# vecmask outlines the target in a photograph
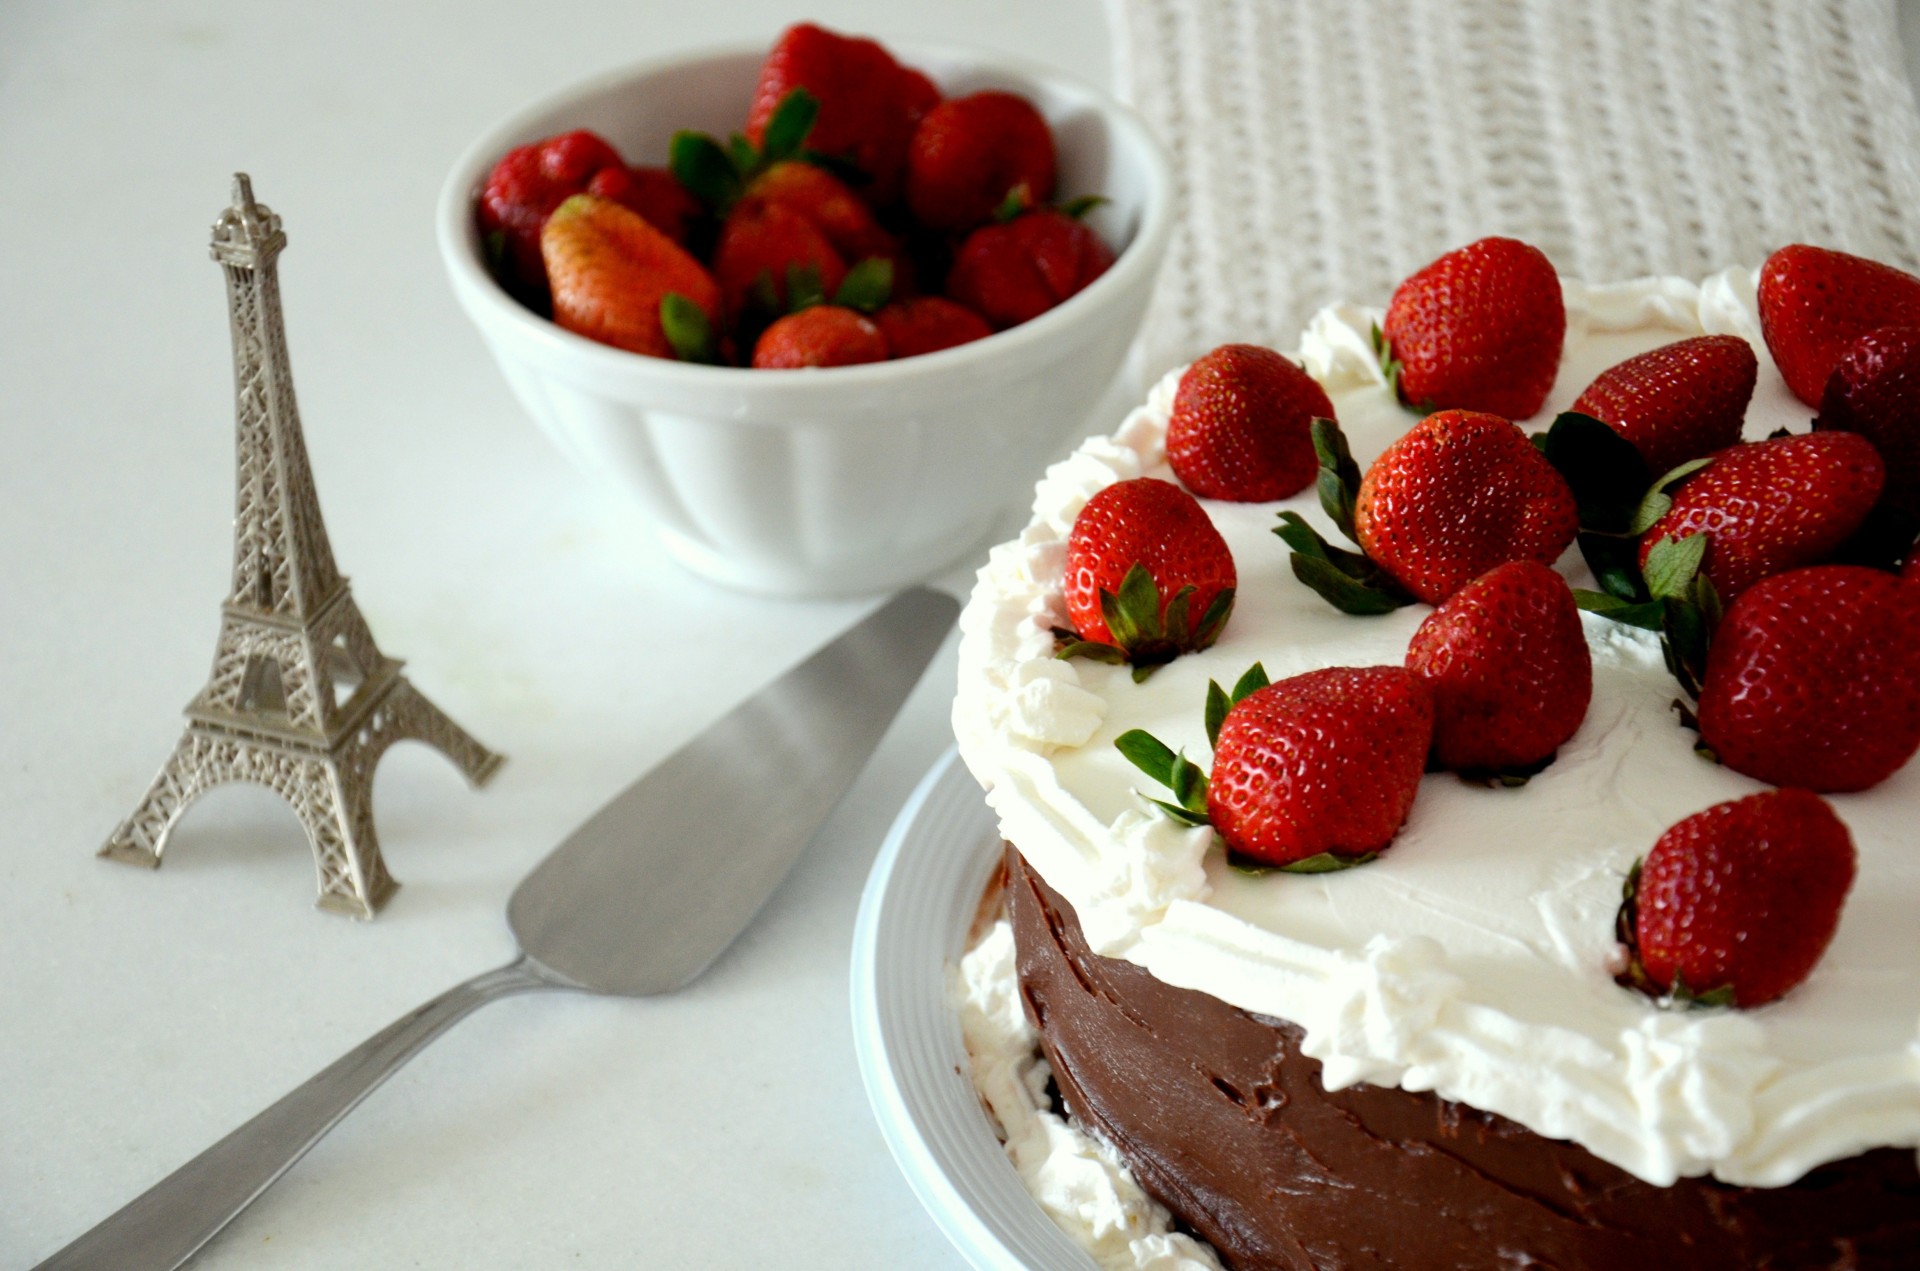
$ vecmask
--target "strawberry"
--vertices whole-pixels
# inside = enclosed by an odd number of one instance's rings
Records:
[[[1458,589],[1427,617],[1410,641],[1405,664],[1427,687],[1434,703],[1434,757],[1441,766],[1465,774],[1498,774],[1515,785],[1550,762],[1559,746],[1579,730],[1593,691],[1591,657],[1571,590],[1558,572],[1533,560],[1501,564]]]
[[[587,185],[585,192],[621,203],[638,213],[678,244],[687,246],[703,213],[702,206],[667,168],[618,166],[602,168]]]
[[[1513,238],[1488,237],[1448,253],[1407,278],[1393,294],[1382,326],[1383,352],[1402,401],[1424,410],[1459,408],[1521,419],[1539,412],[1555,379],[1564,341],[1565,311],[1559,279],[1544,253]]]
[[[1174,790],[1176,802],[1152,801],[1174,819],[1190,825],[1211,824],[1230,850],[1250,862],[1297,872],[1323,872],[1365,863],[1389,846],[1407,817],[1417,793],[1433,731],[1434,707],[1421,681],[1401,667],[1327,668],[1268,684],[1263,667],[1256,663],[1228,694],[1216,682],[1209,685],[1206,721],[1215,756],[1209,775],[1140,729],[1116,737],[1115,745],[1132,763]]]
[[[1437,605],[1467,582],[1499,564],[1519,559],[1552,564],[1573,540],[1578,527],[1576,503],[1566,482],[1514,423],[1495,415],[1453,409],[1426,417],[1385,450],[1368,470],[1353,504],[1355,538],[1365,555],[1416,598]]]
[[[1650,995],[1688,1004],[1757,1007],[1778,999],[1805,980],[1830,944],[1856,873],[1856,854],[1849,830],[1823,799],[1803,789],[1763,792],[1710,807],[1670,826],[1630,875],[1616,929],[1632,955],[1621,981]]]
[[[1313,418],[1330,418],[1334,410],[1323,388],[1298,365],[1270,349],[1244,344],[1221,345],[1192,364],[1180,379],[1166,434],[1167,457],[1176,476],[1193,492],[1203,497],[1242,502],[1264,502],[1290,497],[1314,482],[1318,468],[1311,432]]]
[[[812,148],[859,171],[867,181],[866,191],[875,204],[884,205],[897,198],[908,145],[922,117],[939,101],[939,92],[923,74],[900,65],[884,47],[872,40],[844,36],[808,22],[784,30],[762,63],[744,131],[753,144],[761,144],[778,107],[793,89],[804,89],[820,102],[820,117],[811,139]]]
[[[940,231],[962,233],[990,221],[1011,195],[1028,206],[1050,202],[1056,182],[1056,157],[1052,133],[1046,121],[1027,99],[1004,91],[983,91],[939,103],[920,121],[907,152],[905,189],[908,208],[921,224]]]
[[[719,329],[721,302],[719,287],[699,262],[644,218],[620,204],[583,193],[566,200],[550,215],[540,238],[544,262],[552,287],[554,321],[561,327],[606,344],[657,357],[712,360],[712,333]]]
[[[756,325],[796,307],[790,288],[796,274],[805,274],[827,293],[834,291],[852,264],[872,257],[892,264],[894,283],[903,288],[911,276],[899,241],[879,225],[872,211],[843,181],[800,157],[817,128],[818,102],[805,91],[796,90],[780,103],[756,146],[737,136],[731,149],[703,134],[687,131],[675,135],[671,149],[672,170],[683,186],[721,217],[712,263],[733,320],[748,314]]]
[[[1415,676],[1398,667],[1335,668],[1295,676],[1241,698],[1225,717],[1218,734],[1206,801],[1211,821],[1231,847],[1264,864],[1293,864],[1325,853],[1350,859],[1385,850],[1407,817],[1415,797],[1431,741],[1434,715],[1431,699]]]
[[[1638,449],[1651,473],[1660,475],[1686,462],[1737,444],[1757,377],[1757,359],[1747,340],[1731,335],[1709,335],[1675,342],[1632,357],[1601,373],[1573,404],[1572,411],[1601,419]]]
[[[835,305],[815,305],[775,320],[760,336],[753,351],[752,366],[761,369],[841,366],[886,360],[889,355],[888,343],[872,319],[854,309]]]
[[[877,311],[874,320],[885,337],[893,358],[898,359],[937,351],[984,338],[993,333],[984,320],[961,304],[943,297],[921,296],[892,302]]]
[[[1814,430],[1860,433],[1873,443],[1886,468],[1882,501],[1910,517],[1920,517],[1920,326],[1878,328],[1858,338],[1844,353],[1827,382]]]
[[[1871,442],[1854,433],[1830,432],[1787,436],[1737,446],[1720,453],[1678,487],[1667,510],[1645,531],[1638,554],[1643,572],[1657,544],[1705,533],[1708,540],[1700,570],[1725,603],[1764,577],[1823,559],[1858,531],[1880,495],[1884,467]]]
[[[712,260],[713,272],[721,288],[727,314],[736,321],[751,311],[762,319],[788,311],[797,277],[804,274],[815,287],[830,293],[839,287],[847,274],[847,262],[812,220],[780,202],[746,199],[732,209],[720,228]]]
[[[625,174],[627,169],[619,153],[603,138],[587,130],[576,130],[512,149],[496,163],[483,185],[477,204],[477,219],[496,272],[508,289],[524,302],[543,311],[548,304],[549,286],[541,249],[541,234],[548,217],[568,197],[588,191],[592,182],[604,173]]]
[[[1060,656],[1088,656],[1111,662],[1132,662],[1137,680],[1182,652],[1208,647],[1215,641],[1231,610],[1237,577],[1228,546],[1193,496],[1168,481],[1139,478],[1110,484],[1090,498],[1071,526],[1066,552],[1064,599],[1077,639],[1067,642]]]
[[[947,277],[948,296],[981,314],[996,331],[1020,324],[1054,307],[1093,282],[1115,261],[1114,253],[1092,229],[1066,211],[1042,207],[975,230],[962,243]]]
[[[1920,581],[1920,551],[1914,551],[1903,563],[1899,572],[1902,579],[1911,582]]]
[[[1822,791],[1854,791],[1872,787],[1902,767],[1920,746],[1920,589],[1892,574],[1859,566],[1831,565],[1792,570],[1756,583],[1728,609],[1710,645],[1697,712],[1702,743],[1726,766],[1761,781]]]
[[[1887,325],[1920,325],[1920,279],[1899,269],[1845,253],[1797,243],[1774,252],[1761,268],[1757,299],[1763,335],[1774,360],[1791,390],[1804,404],[1819,410],[1829,378],[1849,346],[1868,331]]]

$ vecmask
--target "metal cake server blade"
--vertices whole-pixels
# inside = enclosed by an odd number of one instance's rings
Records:
[[[571,834],[520,883],[508,904],[508,920],[523,952],[513,962],[456,986],[394,1022],[41,1264],[39,1271],[176,1269],[285,1173],[314,1143],[417,1051],[475,1008],[503,996],[548,987],[638,997],[671,991],[692,981],[747,927],[860,770],[945,637],[959,609],[952,597],[921,587],[901,594],[713,724],[627,788]]]

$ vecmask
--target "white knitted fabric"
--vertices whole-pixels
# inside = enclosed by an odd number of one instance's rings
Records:
[[[1797,240],[1835,247],[1912,269],[1920,265],[1920,119],[1904,69],[1892,0],[1110,0],[1119,88],[1171,148],[1182,210],[1141,357],[1149,374],[1232,339],[1289,347],[1314,309],[1337,298],[1384,303],[1397,281],[1444,251],[1490,233],[1512,234],[1541,247],[1563,274],[1602,281],[1659,273],[1698,277]]]

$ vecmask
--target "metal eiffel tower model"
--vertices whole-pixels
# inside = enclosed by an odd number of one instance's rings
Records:
[[[286,242],[279,216],[254,200],[248,175],[235,175],[233,202],[213,226],[211,255],[224,269],[230,308],[236,390],[237,500],[233,573],[210,681],[187,707],[187,730],[136,810],[112,835],[100,855],[157,869],[174,822],[197,795],[222,781],[252,781],[268,786],[288,800],[306,830],[316,859],[320,908],[370,919],[395,888],[378,848],[371,803],[373,771],[384,750],[400,739],[421,739],[446,754],[475,786],[485,783],[501,762],[423,696],[378,648],[334,561],[313,485],[290,376],[276,261]]]

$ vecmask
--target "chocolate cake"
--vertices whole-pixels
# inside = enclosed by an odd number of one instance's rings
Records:
[[[1655,1187],[1571,1144],[1542,1137],[1508,1120],[1429,1094],[1361,1084],[1330,1093],[1321,1083],[1319,1062],[1301,1053],[1299,1027],[1230,1006],[1207,994],[1168,986],[1134,964],[1092,953],[1070,906],[1009,848],[1006,895],[1018,951],[1020,991],[1069,1112],[1121,1151],[1139,1183],[1237,1271],[1316,1271],[1368,1267],[1447,1271],[1497,1267],[1589,1271],[1887,1271],[1915,1266],[1920,1244],[1920,1172],[1910,1149],[1879,1149],[1819,1167],[1788,1188],[1754,1189],[1695,1178]]]

